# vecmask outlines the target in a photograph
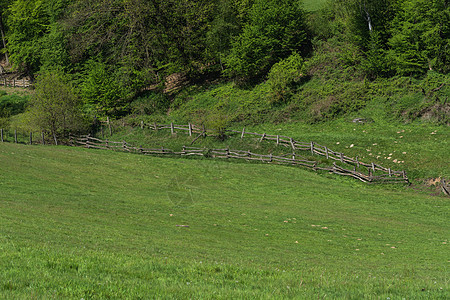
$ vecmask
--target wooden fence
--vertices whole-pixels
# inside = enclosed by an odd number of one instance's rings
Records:
[[[32,86],[32,84],[30,80],[22,79],[14,79],[0,78],[0,86],[11,87],[15,87],[28,88]]]
[[[210,157],[221,159],[238,159],[250,161],[257,161],[266,163],[270,163],[299,166],[308,168],[317,171],[325,171],[336,174],[345,176],[349,176],[367,183],[404,183],[409,181],[404,171],[391,171],[387,174],[375,175],[369,170],[368,175],[353,169],[348,169],[333,162],[332,166],[322,166],[316,161],[303,159],[299,159],[295,152],[281,155],[263,154],[254,153],[250,151],[228,149],[210,149],[184,146],[178,151],[162,147],[160,148],[146,148],[134,146],[124,141],[120,142],[101,139],[89,136],[76,137],[70,136],[69,143],[74,146],[78,146],[95,149],[111,150],[148,155],[196,156]],[[159,126],[159,129],[181,127],[182,126]]]
[[[67,138],[63,138],[59,137],[59,138],[55,135],[50,135],[52,134],[42,132],[40,133],[32,132],[26,133],[15,130],[11,131],[3,130],[5,129],[0,129],[0,142],[9,142],[27,144],[31,145],[36,144],[40,144],[44,145],[46,144],[50,145],[50,144],[54,145],[65,144],[67,143]]]
[[[269,163],[292,165],[304,167],[317,171],[321,170],[340,175],[353,177],[364,182],[373,183],[409,183],[406,171],[396,171],[378,164],[362,162],[357,158],[352,158],[313,142],[299,142],[290,137],[279,135],[272,135],[246,132],[244,127],[242,131],[230,130],[226,132],[238,134],[242,138],[249,136],[257,137],[259,141],[267,140],[275,143],[290,150],[290,153],[279,155],[254,153],[250,151],[231,149],[209,149],[183,146],[181,150],[176,151],[165,148],[150,148],[136,147],[124,141],[120,142],[104,140],[90,136],[59,138],[45,134],[21,134],[20,141],[27,144],[67,144],[91,148],[129,152],[147,155],[158,155],[203,156],[216,158],[239,159]],[[200,137],[214,134],[214,130],[209,130],[202,126],[197,126],[193,124],[179,125],[172,123],[167,125],[154,123],[149,125],[141,122],[140,127],[155,130],[170,130],[174,135],[179,129],[194,137],[191,145]],[[0,142],[12,141],[18,143],[19,137],[17,130],[8,133],[0,128]],[[307,159],[301,155],[302,151],[314,157],[316,155],[325,157],[329,163],[319,162],[311,159]],[[112,133],[111,122],[107,122],[110,133]]]
[[[372,162],[369,163],[360,161],[358,157],[353,158],[348,156],[341,152],[334,151],[325,146],[312,142],[299,142],[290,137],[282,135],[272,135],[264,133],[260,133],[246,132],[245,127],[241,130],[225,130],[225,132],[238,134],[241,139],[247,136],[257,137],[261,143],[264,140],[271,141],[280,146],[290,149],[294,154],[300,152],[307,152],[316,155],[322,156],[328,160],[332,160],[345,165],[350,165],[356,173],[356,169],[366,168],[368,178],[378,177],[390,179],[385,181],[395,181],[408,182],[408,178],[405,171],[396,171]],[[215,134],[214,130],[206,129],[205,126],[200,126],[192,124],[182,125],[172,123],[168,124],[147,123],[141,122],[139,126],[142,130],[146,128],[157,131],[160,130],[170,130],[173,135],[178,130],[186,132],[191,136],[196,135],[196,138],[191,142],[191,146],[199,137]],[[107,123],[111,134],[111,124],[108,119]],[[373,175],[376,171],[384,174],[377,176]],[[339,168],[334,162],[335,168]],[[370,179],[366,181],[372,182]],[[343,171],[341,173],[347,173]]]

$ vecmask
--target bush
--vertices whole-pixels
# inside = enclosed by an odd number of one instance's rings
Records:
[[[268,83],[270,87],[271,91],[272,98],[272,102],[277,103],[282,102],[286,102],[292,94],[294,90],[295,84],[299,83],[304,76],[302,72],[303,60],[301,56],[297,53],[293,53],[292,55],[285,59],[273,65],[268,75]]]
[[[28,96],[23,97],[16,95],[6,95],[6,92],[4,95],[0,96],[0,118],[7,118],[11,116],[19,114],[24,112],[27,104],[28,102]]]
[[[226,130],[230,124],[230,119],[228,115],[223,112],[219,110],[215,110],[215,111],[210,113],[207,117],[205,124],[206,128],[212,130],[213,132],[219,139],[224,140],[226,136]]]
[[[64,135],[69,132],[77,132],[85,129],[85,124],[81,110],[81,101],[76,95],[71,85],[67,80],[64,74],[59,72],[53,72],[51,73],[44,73],[38,76],[35,88],[35,92],[30,101],[30,106],[27,112],[29,116],[31,125],[40,131],[45,131],[58,136]]]

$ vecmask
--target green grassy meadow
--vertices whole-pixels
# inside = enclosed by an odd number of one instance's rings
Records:
[[[304,8],[308,11],[314,11],[319,9],[328,1],[326,0],[304,0],[303,3]]]
[[[293,138],[297,141],[308,143],[312,141],[325,146],[335,151],[342,152],[351,157],[357,157],[362,161],[368,163],[372,162],[397,170],[406,170],[411,182],[415,184],[421,184],[431,179],[450,177],[450,157],[445,149],[450,149],[450,128],[446,126],[437,126],[433,124],[421,123],[412,123],[408,124],[378,120],[372,123],[358,124],[351,122],[351,118],[343,118],[325,123],[309,124],[294,122],[275,124],[267,123],[247,126],[243,125],[233,125],[232,129],[241,130],[245,126],[247,132],[285,135]],[[124,140],[134,145],[142,145],[146,147],[163,147],[176,150],[185,145],[190,145],[196,136],[189,137],[186,131],[179,131],[172,137],[169,130],[163,130],[156,132],[147,128],[143,130],[138,127],[117,127],[113,136],[105,136],[111,140],[120,141]],[[259,137],[240,139],[240,133],[228,133],[229,137],[223,141],[211,137],[197,139],[192,146],[211,148],[225,148],[255,151],[257,153],[288,153],[289,149],[282,147],[277,147],[273,141],[265,141],[261,142]],[[317,160],[318,156],[309,156],[309,151],[297,153],[306,156],[310,159]]]
[[[59,146],[32,146],[0,143],[0,299],[41,298],[101,299],[108,298],[216,298],[379,299],[445,299],[449,297],[448,244],[448,199],[406,189],[387,189],[337,177],[330,178],[297,168],[283,166],[194,159],[163,158]]]

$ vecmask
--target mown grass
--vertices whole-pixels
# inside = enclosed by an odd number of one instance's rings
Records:
[[[408,191],[390,191],[348,180],[330,179],[300,169],[280,166],[191,159],[171,159],[65,147],[31,146],[2,143],[0,147],[0,266],[0,298],[7,298],[247,298],[438,299],[448,298],[448,200]]]

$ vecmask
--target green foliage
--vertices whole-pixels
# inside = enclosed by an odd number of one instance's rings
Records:
[[[117,80],[113,71],[108,68],[108,66],[100,62],[91,61],[87,65],[88,71],[83,83],[81,85],[81,95],[85,103],[92,106],[98,114],[112,116],[119,115],[127,109],[128,103],[126,96],[126,90]]]
[[[299,83],[304,76],[302,72],[303,60],[301,56],[297,53],[293,53],[292,55],[285,59],[273,65],[268,75],[268,80],[267,82],[270,87],[272,94],[273,99],[272,101],[276,103],[286,102],[295,90],[294,88],[295,84]]]
[[[212,120],[208,115],[220,112],[231,122],[243,122],[247,124],[251,123],[260,122],[270,115],[269,111],[271,107],[269,99],[270,90],[268,84],[260,84],[251,89],[244,89],[233,83],[228,83],[209,87],[208,91],[192,91],[187,95],[179,95],[174,99],[173,104],[174,111],[169,115],[179,121],[188,122],[193,122],[197,124],[201,124],[208,120]]]
[[[355,42],[361,46],[364,50],[369,49],[373,39],[373,33],[376,32],[379,44],[384,48],[389,38],[389,31],[390,25],[396,14],[398,0],[352,0],[347,2],[349,23],[350,25],[350,36],[353,36]]]
[[[46,68],[58,66],[66,67],[68,63],[67,53],[65,45],[66,43],[62,29],[57,23],[63,10],[67,7],[67,1],[63,0],[16,0],[11,4],[7,13],[7,18],[6,22],[8,27],[7,40],[8,38],[8,50],[11,60],[17,68],[26,70],[32,73],[39,71],[42,65]]]
[[[385,83],[384,90],[389,91],[402,85],[406,85],[402,92],[394,97],[388,98],[385,103],[386,115],[390,115],[394,120],[402,120],[405,122],[411,122],[419,120],[445,125],[450,124],[450,104],[448,100],[450,95],[450,89],[447,85],[448,81],[448,76],[444,76],[436,72],[430,71],[423,80],[412,80],[408,78],[397,77],[389,83]]]
[[[211,129],[218,138],[223,140],[226,136],[226,131],[230,125],[231,124],[230,119],[230,117],[225,113],[219,109],[215,109],[217,110],[210,112],[207,116],[205,122],[204,120],[204,124],[207,128]]]
[[[417,75],[424,74],[428,69],[446,73],[449,71],[450,55],[450,7],[447,1],[441,0],[426,1],[424,0],[408,0],[402,2],[398,15],[393,21],[391,30],[392,36],[389,41],[391,49],[390,55],[390,59],[394,64],[397,74],[402,75]]]
[[[19,114],[24,112],[29,99],[28,100],[29,96],[7,95],[6,92],[4,94],[0,92],[0,118],[7,118],[11,116]]]
[[[84,130],[85,125],[80,107],[81,103],[79,99],[76,95],[73,88],[63,73],[59,72],[50,72],[40,74],[35,85],[35,93],[31,98],[28,113],[32,127],[33,126],[41,132],[45,131],[57,136],[63,136],[69,132],[76,132]]]
[[[361,61],[361,69],[367,74],[369,78],[373,79],[379,76],[385,76],[391,73],[392,66],[390,66],[389,61],[387,57],[387,52],[384,48],[382,42],[380,38],[379,32],[373,31],[370,34],[370,38],[367,47],[367,51],[363,54],[365,54],[365,58]]]
[[[249,15],[249,22],[244,27],[242,32],[232,43],[232,48],[230,53],[226,59],[227,68],[224,73],[228,76],[249,79],[262,76],[269,71],[272,65],[281,59],[288,57],[292,53],[298,51],[299,53],[306,52],[305,46],[307,42],[304,13],[298,1],[294,0],[274,0],[268,1],[256,0],[251,9]]]
[[[16,66],[24,66],[34,70],[38,70],[40,63],[40,51],[42,50],[40,42],[40,38],[48,32],[48,25],[49,21],[48,16],[46,13],[44,0],[40,0],[36,1],[32,0],[18,0],[13,2],[9,9],[9,14],[7,20],[7,24],[9,28],[8,41],[8,50],[10,53],[10,57]]]
[[[237,2],[241,2],[242,1],[230,0],[225,1],[220,1],[217,5],[215,15],[209,27],[206,37],[206,43],[208,51],[211,52],[211,56],[219,59],[220,64],[222,64],[222,56],[227,55],[231,46],[231,41],[240,31],[242,24],[242,20],[239,19]]]
[[[150,115],[158,113],[163,113],[167,111],[169,107],[169,101],[165,95],[160,93],[152,93],[154,92],[146,94],[148,95],[141,96],[134,100],[130,105],[130,110],[132,114],[137,115]]]

